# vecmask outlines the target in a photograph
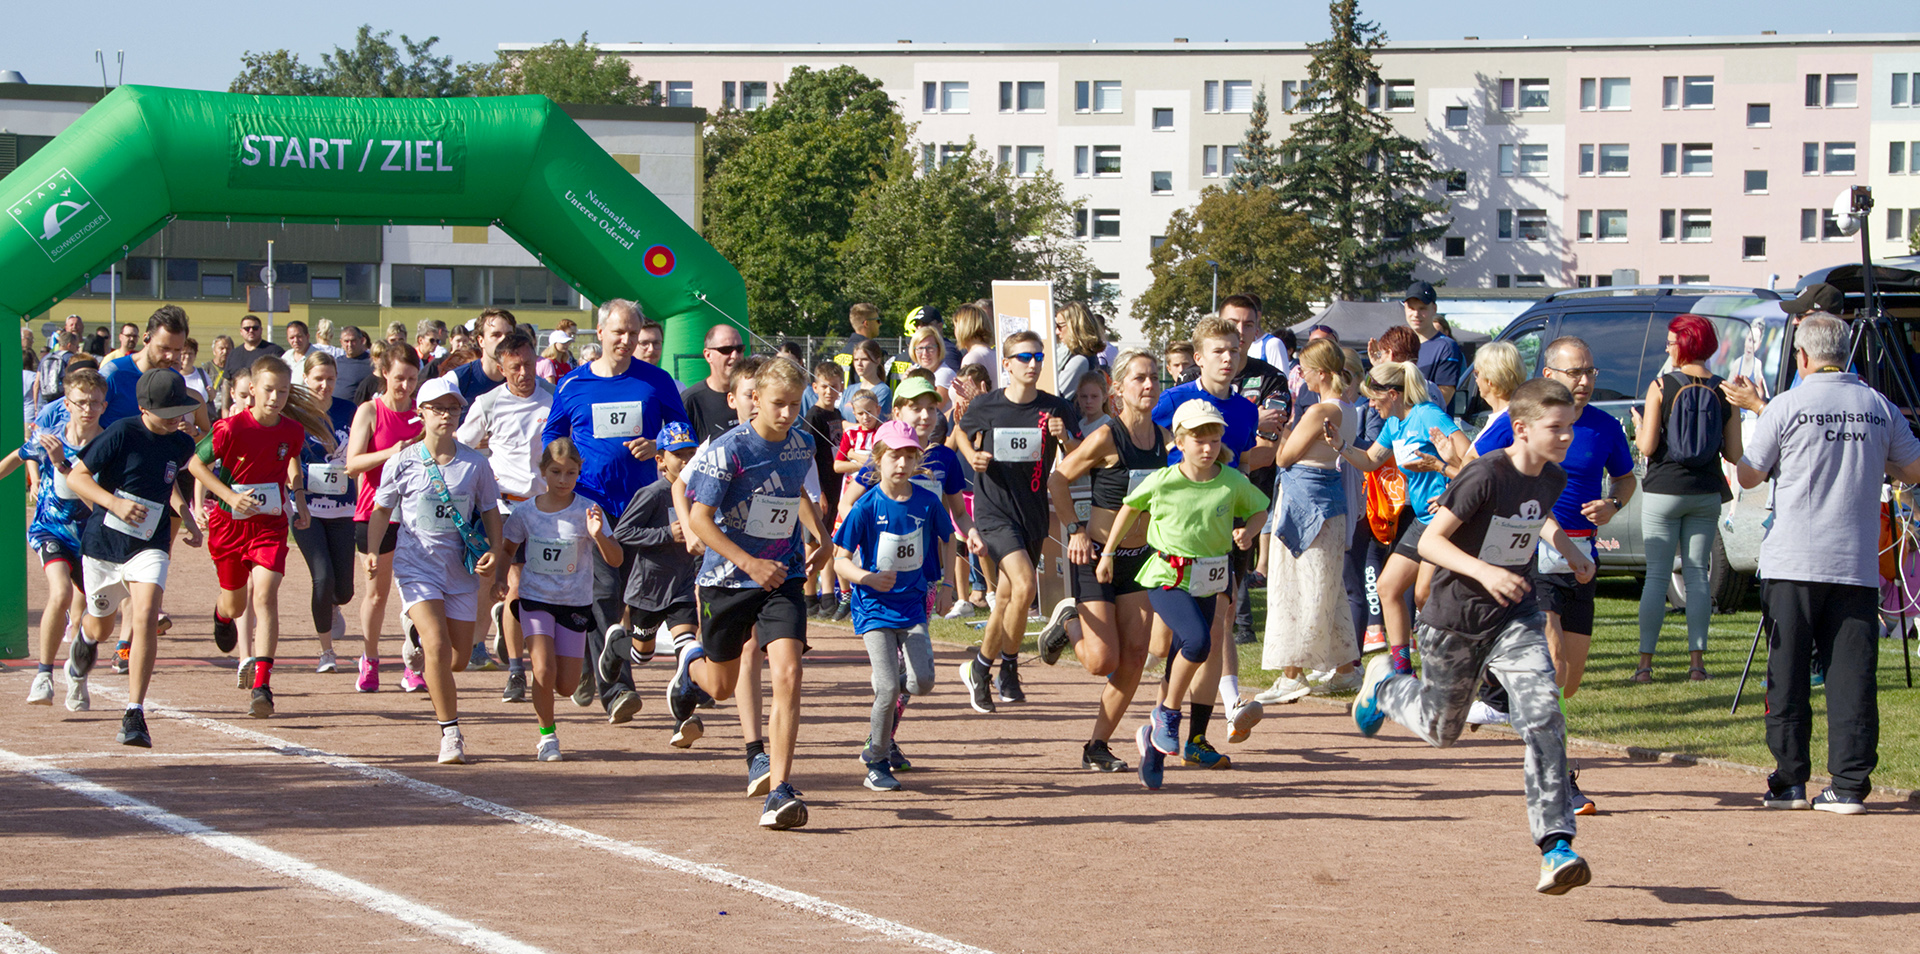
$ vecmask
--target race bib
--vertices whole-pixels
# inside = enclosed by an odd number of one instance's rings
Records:
[[[339,463],[328,462],[324,463],[310,463],[306,465],[305,476],[309,493],[336,496],[345,493],[348,480],[343,467]]]
[[[797,524],[797,514],[801,498],[757,495],[752,500],[745,528],[747,534],[757,538],[774,540],[790,538]]]
[[[1130,496],[1148,477],[1155,473],[1155,469],[1131,469],[1128,473],[1128,484],[1127,492]]]
[[[1223,555],[1218,557],[1200,558],[1193,561],[1187,568],[1187,589],[1193,597],[1205,597],[1217,595],[1227,589],[1230,573],[1228,557]]]
[[[1393,446],[1395,454],[1396,464],[1403,469],[1419,460],[1426,453],[1419,447],[1421,442],[1416,439],[1404,438],[1394,442]]]
[[[280,485],[273,483],[261,483],[257,484],[232,484],[232,489],[240,495],[254,498],[258,506],[254,516],[276,516],[282,513],[283,492]]]
[[[1494,516],[1490,520],[1477,558],[1487,563],[1510,569],[1523,566],[1535,553],[1539,531],[1545,518],[1529,519]]]
[[[597,403],[591,406],[594,438],[629,440],[643,435],[642,401]]]
[[[993,455],[997,461],[1015,463],[1040,461],[1042,451],[1042,431],[1036,427],[1022,428],[995,428]]]
[[[928,490],[938,496],[942,496],[942,486],[940,480],[934,477],[922,475],[911,478],[910,483]]]
[[[443,502],[429,490],[429,495],[420,501],[418,507],[418,532],[430,534],[456,534],[458,530],[455,520],[457,514],[464,518],[470,511],[471,499],[464,495],[456,496],[449,502]]]
[[[532,572],[557,576],[570,575],[576,572],[579,566],[577,555],[579,540],[544,539],[535,537],[528,540],[526,546],[526,569]]]
[[[881,532],[878,536],[875,557],[876,570],[881,572],[890,571],[901,573],[917,572],[921,567],[924,555],[922,551],[925,536],[923,532],[900,534]]]
[[[166,510],[163,504],[123,491],[116,491],[115,496],[140,504],[146,508],[146,515],[139,524],[128,524],[109,510],[105,517],[105,525],[109,528],[139,540],[149,540]]]
[[[1563,554],[1547,539],[1543,537],[1539,542],[1536,560],[1536,570],[1542,574],[1573,574],[1574,570]],[[1572,537],[1576,545],[1588,547],[1590,559],[1593,555],[1591,537]]]

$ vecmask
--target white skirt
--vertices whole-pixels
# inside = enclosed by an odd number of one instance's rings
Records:
[[[1326,520],[1309,546],[1297,557],[1276,540],[1270,548],[1267,581],[1267,615],[1261,667],[1272,672],[1288,667],[1327,671],[1354,661],[1359,653],[1343,578],[1347,539],[1345,519]]]

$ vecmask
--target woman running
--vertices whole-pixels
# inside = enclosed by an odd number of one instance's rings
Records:
[[[378,368],[385,388],[358,408],[351,425],[345,474],[359,481],[354,514],[356,550],[369,555],[374,567],[361,607],[364,641],[356,688],[362,692],[376,692],[379,687],[379,642],[392,580],[392,556],[398,540],[398,525],[388,525],[381,539],[369,540],[368,528],[386,462],[419,440],[423,426],[414,404],[414,395],[420,372],[419,357],[410,346],[390,343]],[[407,692],[420,692],[427,686],[419,673],[409,666],[403,673],[400,686]]]
[[[354,594],[354,541],[355,491],[353,479],[347,476],[345,462],[356,409],[352,403],[334,395],[338,372],[335,357],[314,347],[303,363],[303,382],[317,406],[327,409],[336,443],[331,453],[321,442],[309,436],[301,451],[303,487],[300,509],[311,517],[307,528],[293,528],[293,538],[309,568],[312,580],[311,613],[321,652],[315,672],[330,673],[338,671],[333,641],[344,637],[345,619],[341,608],[351,602]]]

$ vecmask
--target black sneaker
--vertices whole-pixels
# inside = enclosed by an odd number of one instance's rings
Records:
[[[231,653],[237,645],[238,640],[237,623],[233,620],[222,620],[216,615],[214,619],[213,632],[214,641],[217,649],[223,653]]]
[[[1236,626],[1234,632],[1234,641],[1236,645],[1250,645],[1260,642],[1259,636],[1251,626],[1242,627]]]
[[[851,599],[839,602],[837,606],[831,614],[830,621],[838,622],[847,620],[851,614]]]
[[[1108,743],[1103,740],[1094,740],[1083,745],[1082,768],[1109,773],[1128,771],[1128,764],[1114,755],[1111,751]]]
[[[116,740],[123,745],[150,749],[152,744],[142,710],[129,709],[124,712],[120,730]]]
[[[978,712],[989,715],[995,711],[989,677],[989,667],[976,657],[962,663],[960,667],[960,675],[964,685],[968,688],[972,707]]]
[[[670,682],[667,693],[667,700],[672,721],[677,725],[692,717],[695,713],[696,708],[694,696],[691,690],[697,687],[691,678],[676,678],[676,681]]]
[[[1017,660],[1003,658],[1000,663],[1000,670],[994,684],[1000,701],[1014,703],[1023,703],[1026,699],[1020,683],[1017,666]]]
[[[783,782],[768,794],[759,823],[760,826],[772,830],[786,830],[804,826],[808,819],[807,807],[801,800],[801,794],[788,783]]]
[[[1812,807],[1806,795],[1806,788],[1805,784],[1781,785],[1771,773],[1768,777],[1768,789],[1762,798],[1763,807],[1773,809],[1803,810]]]
[[[596,675],[602,685],[611,685],[620,682],[619,666],[622,660],[626,658],[631,650],[632,636],[625,628],[616,624],[608,628],[602,650],[597,660],[598,666]]]
[[[1063,652],[1067,649],[1071,642],[1066,627],[1067,622],[1077,617],[1077,611],[1074,602],[1070,599],[1065,599],[1056,605],[1048,622],[1038,636],[1038,652],[1042,662],[1047,665],[1055,665]]]
[[[98,643],[88,641],[77,635],[71,644],[67,666],[67,671],[70,677],[81,678],[88,676],[96,664],[99,647]]]
[[[902,787],[893,775],[889,765],[886,760],[865,763],[867,769],[863,784],[868,789],[876,792],[897,791]]]
[[[1850,815],[1864,814],[1867,810],[1863,799],[1856,795],[1841,793],[1829,786],[1810,802],[1813,810],[1837,814]]]
[[[252,689],[249,711],[249,715],[255,718],[262,719],[271,717],[275,711],[272,689],[266,685]]]
[[[510,672],[502,696],[502,701],[510,703],[526,703],[527,679],[523,670],[522,672]]]
[[[805,598],[808,619],[820,619],[822,614],[823,604],[823,598],[817,594]]]

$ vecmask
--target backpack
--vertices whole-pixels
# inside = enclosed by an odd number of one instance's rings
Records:
[[[64,380],[64,373],[73,355],[63,351],[51,351],[40,359],[38,368],[40,398],[44,404],[60,399]]]
[[[1697,378],[1675,372],[1667,376],[1663,391],[1667,402],[1664,441],[1667,460],[1691,468],[1709,467],[1719,458],[1723,443],[1723,419],[1720,394],[1711,378]]]

